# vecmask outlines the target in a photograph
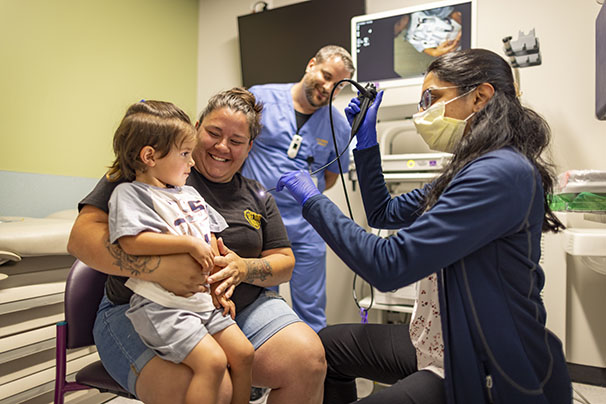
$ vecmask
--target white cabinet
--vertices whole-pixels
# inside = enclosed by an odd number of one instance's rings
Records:
[[[595,375],[602,379],[606,368],[606,317],[604,313],[606,306],[606,214],[591,214],[575,212],[557,212],[558,217],[568,228],[557,235],[548,233],[543,235],[543,252],[541,264],[545,272],[546,279],[543,296],[547,314],[547,327],[563,341],[567,362],[573,365],[571,372],[575,380],[574,368],[583,367],[582,372],[592,379]],[[588,379],[589,383],[606,382],[605,380]]]

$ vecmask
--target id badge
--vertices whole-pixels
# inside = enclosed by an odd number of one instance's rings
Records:
[[[299,151],[303,138],[299,134],[295,134],[292,139],[288,149],[287,154],[289,158],[294,159],[297,155]]]

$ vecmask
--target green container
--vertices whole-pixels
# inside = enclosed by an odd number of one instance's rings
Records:
[[[554,211],[567,211],[590,212],[602,212],[606,211],[606,194],[602,193],[580,192],[582,193],[567,193],[550,195],[549,200],[550,208]]]

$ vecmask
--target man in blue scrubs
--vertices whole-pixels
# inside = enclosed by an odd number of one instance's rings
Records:
[[[262,114],[262,131],[254,141],[252,148],[242,170],[244,176],[258,180],[268,189],[274,187],[281,175],[287,172],[304,169],[313,172],[336,158],[347,146],[351,129],[345,117],[333,107],[332,114],[338,150],[336,152],[330,126],[328,102],[333,86],[342,79],[352,77],[354,69],[350,54],[342,47],[329,45],[321,48],[306,66],[305,74],[299,82],[286,84],[271,84],[254,86],[249,89],[264,106]],[[290,283],[293,308],[300,318],[317,332],[326,326],[326,246],[322,239],[302,216],[300,204],[288,193],[275,193],[274,196],[285,224],[296,260],[294,271]],[[312,177],[320,191],[333,187],[338,177],[338,164],[336,161]],[[345,152],[340,159],[342,168],[347,171],[350,153]],[[333,98],[340,89],[336,88]]]

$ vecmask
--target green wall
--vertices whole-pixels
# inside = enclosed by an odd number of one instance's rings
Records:
[[[110,140],[127,107],[143,98],[171,101],[181,107],[195,120],[196,112],[198,0],[0,0],[0,171],[43,174],[46,182],[52,175],[99,178],[113,159]]]

